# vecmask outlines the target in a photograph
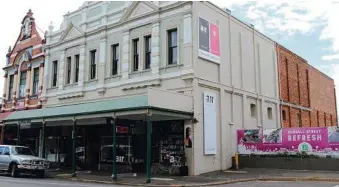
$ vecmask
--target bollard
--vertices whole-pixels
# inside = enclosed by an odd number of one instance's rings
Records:
[[[235,154],[235,162],[236,170],[239,170],[239,155],[237,151]]]

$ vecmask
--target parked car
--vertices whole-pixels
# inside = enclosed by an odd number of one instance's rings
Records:
[[[4,145],[0,145],[0,170],[5,172],[9,172],[10,173],[12,177],[17,177],[21,173],[28,173],[35,174],[39,177],[43,178],[45,176],[45,172],[49,167],[49,163],[46,159],[34,156],[34,155],[31,149],[27,147],[22,146]]]

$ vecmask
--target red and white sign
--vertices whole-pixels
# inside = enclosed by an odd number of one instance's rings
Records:
[[[208,21],[201,18],[199,18],[199,43],[198,56],[205,59],[216,63],[220,63],[220,43],[219,26],[213,24]]]
[[[129,128],[127,127],[117,126],[116,128],[116,132],[121,133],[128,133]]]

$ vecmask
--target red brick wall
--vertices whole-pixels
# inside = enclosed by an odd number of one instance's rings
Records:
[[[303,59],[287,49],[279,45],[277,45],[279,76],[280,98],[283,102],[293,104],[300,107],[301,106],[309,109],[309,110],[288,106],[282,106],[280,110],[285,110],[286,114],[286,120],[282,119],[281,123],[283,127],[297,127],[297,114],[300,113],[301,117],[301,123],[303,127],[333,126],[336,125],[336,110],[334,82],[332,79],[322,73],[318,70],[311,66]]]

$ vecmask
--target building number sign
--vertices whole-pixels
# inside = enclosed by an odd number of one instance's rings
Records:
[[[213,104],[214,102],[214,97],[210,95],[206,95],[206,102],[209,103]]]

